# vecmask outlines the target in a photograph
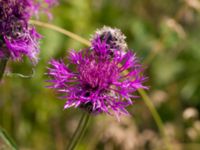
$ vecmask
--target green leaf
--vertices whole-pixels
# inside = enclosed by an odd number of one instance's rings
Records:
[[[6,132],[3,128],[0,127],[0,138],[13,150],[19,150],[17,146],[11,138]]]

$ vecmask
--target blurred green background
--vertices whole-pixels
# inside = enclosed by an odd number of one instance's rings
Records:
[[[54,18],[51,23],[71,31],[89,40],[96,29],[100,28],[104,25],[120,28],[127,37],[127,41],[129,48],[134,50],[140,58],[146,68],[145,74],[149,77],[145,84],[149,86],[148,94],[158,111],[164,123],[164,127],[169,137],[174,150],[199,150],[200,146],[200,120],[199,116],[200,110],[200,0],[95,0],[61,0],[59,5],[52,10]],[[4,128],[13,138],[20,147],[21,150],[64,150],[70,139],[78,123],[82,112],[76,109],[63,110],[64,100],[60,100],[57,94],[52,90],[45,88],[48,84],[44,81],[49,78],[45,75],[48,65],[48,61],[52,58],[66,58],[67,54],[67,50],[84,48],[84,45],[72,39],[54,31],[37,26],[38,31],[42,34],[40,60],[37,66],[33,67],[27,59],[22,63],[13,62],[9,61],[6,72],[19,73],[26,75],[32,75],[32,66],[34,69],[33,77],[29,78],[23,78],[15,76],[5,76],[0,86],[0,126]],[[151,115],[142,98],[135,99],[135,105],[128,107],[131,116],[127,117],[121,117],[121,122],[119,122],[113,117],[104,115],[94,116],[91,119],[86,133],[77,148],[77,150],[163,150],[163,140]],[[6,150],[10,148],[0,139],[0,149]],[[48,22],[46,16],[39,19]]]

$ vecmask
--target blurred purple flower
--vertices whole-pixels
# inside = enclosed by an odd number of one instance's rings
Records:
[[[48,12],[48,9],[53,6],[56,2],[55,0],[44,0],[43,2],[35,0],[0,0],[0,58],[6,58],[10,57],[14,60],[21,60],[22,56],[25,55],[29,57],[33,63],[37,63],[38,58],[37,57],[39,50],[38,41],[41,37],[36,31],[33,26],[29,25],[28,21],[29,21],[31,17],[37,15],[39,11],[43,11]]]
[[[114,115],[118,118],[122,114],[128,114],[125,108],[133,103],[131,99],[136,97],[134,93],[137,89],[142,88],[147,89],[143,84],[146,78],[142,76],[143,69],[137,58],[135,54],[129,50],[126,52],[119,51],[115,52],[111,55],[108,53],[110,50],[109,44],[106,44],[106,40],[100,40],[100,39],[93,42],[92,47],[85,50],[81,50],[80,52],[71,51],[69,58],[70,63],[67,66],[61,59],[60,61],[54,60],[50,61],[51,66],[48,70],[48,74],[52,79],[47,81],[53,83],[47,87],[56,89],[58,92],[63,94],[62,98],[66,99],[65,109],[71,107],[77,107],[85,109],[91,113],[97,114],[104,112],[111,115]]]

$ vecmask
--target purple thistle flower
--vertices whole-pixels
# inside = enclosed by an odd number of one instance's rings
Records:
[[[33,26],[29,25],[28,21],[29,21],[32,16],[36,15],[40,11],[45,10],[45,13],[54,3],[55,5],[55,0],[44,0],[43,3],[36,0],[0,0],[0,58],[11,58],[14,60],[21,60],[24,55],[28,56],[31,60],[33,63],[37,63],[38,58],[37,57],[39,50],[38,41],[41,37],[36,31]],[[46,3],[44,8],[43,5],[44,3]]]
[[[95,39],[96,43],[93,42],[93,47],[85,50],[81,50],[80,52],[71,51],[69,57],[69,65],[65,65],[65,64],[62,60],[58,61],[54,60],[50,61],[51,66],[48,70],[48,75],[52,78],[48,82],[52,83],[48,88],[53,88],[63,95],[62,97],[66,99],[66,102],[64,108],[74,107],[76,108],[78,107],[86,110],[91,113],[97,114],[103,112],[111,115],[115,115],[117,118],[122,114],[129,114],[125,108],[133,103],[131,99],[136,97],[134,93],[137,89],[142,88],[147,89],[142,83],[146,80],[142,75],[143,69],[136,56],[132,51],[123,52],[119,51],[110,57],[110,54],[105,52],[110,51],[110,46],[106,44],[106,40],[96,40]]]

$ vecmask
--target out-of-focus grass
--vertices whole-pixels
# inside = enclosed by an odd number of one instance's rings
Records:
[[[199,97],[200,99],[200,53],[199,49],[200,21],[199,9],[200,4],[198,0],[190,0],[180,1],[168,0],[164,1],[158,0],[112,0],[108,1],[104,0],[78,0],[72,1],[66,0],[62,0],[59,6],[53,10],[54,18],[53,23],[80,35],[88,40],[95,29],[107,25],[120,28],[126,34],[129,47],[133,49],[146,63],[147,68],[146,73],[149,77],[147,85],[151,86],[149,92],[152,100],[164,121],[166,130],[170,137],[171,141],[176,149],[182,149],[197,148],[200,141],[200,122],[199,118],[200,106]],[[38,28],[40,32],[44,37],[41,43],[41,51],[39,64],[35,68],[35,73],[34,77],[30,79],[26,79],[15,77],[4,77],[4,80],[0,87],[0,125],[6,129],[22,149],[52,150],[56,149],[61,150],[65,147],[77,125],[80,118],[81,111],[73,109],[63,110],[64,101],[57,98],[56,94],[51,90],[45,88],[47,78],[44,74],[46,71],[48,60],[52,58],[60,58],[66,57],[68,49],[77,49],[86,47],[80,43],[51,30]],[[109,116],[104,115],[93,117],[88,129],[85,137],[77,149],[137,149],[160,149],[163,141],[160,137],[155,124],[149,112],[140,97],[129,110],[133,117],[123,117],[124,121],[123,120],[119,123]],[[28,75],[32,73],[31,65],[26,59],[23,64],[9,62],[7,71],[16,72]]]

